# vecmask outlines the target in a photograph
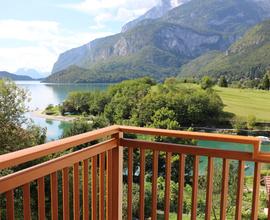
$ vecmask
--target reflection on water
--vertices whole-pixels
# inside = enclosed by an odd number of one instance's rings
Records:
[[[41,83],[38,81],[16,81],[16,84],[20,86],[21,87],[25,88],[30,92],[31,96],[31,100],[28,106],[32,109],[30,110],[40,109],[44,109],[50,104],[56,105],[64,101],[69,93],[71,92],[78,91],[84,92],[98,90],[105,90],[110,84],[101,83],[83,84],[49,84]]]
[[[30,110],[33,111],[39,109],[44,109],[50,104],[57,105],[63,102],[66,98],[70,92],[78,91],[85,92],[97,90],[104,90],[111,84],[103,84],[105,83],[99,84],[95,83],[91,84],[49,84],[41,83],[37,81],[16,81],[17,85],[28,90],[30,94],[31,99],[28,105]],[[65,128],[70,124],[67,122],[63,122],[36,117],[29,114],[27,114],[33,121],[37,125],[47,128],[47,141],[58,139],[61,137],[64,128]]]

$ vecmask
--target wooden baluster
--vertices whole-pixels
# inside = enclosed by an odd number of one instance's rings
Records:
[[[89,220],[89,192],[88,179],[89,175],[88,174],[89,170],[89,166],[88,159],[83,161],[83,219],[85,220]]]
[[[112,219],[112,186],[113,183],[112,178],[112,150],[109,150],[107,153],[107,172],[106,176],[107,180],[106,182],[107,188],[107,194],[106,211],[106,219],[108,220]]]
[[[242,204],[243,196],[244,180],[244,176],[245,168],[244,161],[239,161],[238,172],[238,178],[237,189],[236,206],[236,210],[235,219],[237,220],[241,220],[242,218]]]
[[[212,201],[213,183],[213,159],[212,157],[208,157],[208,167],[207,180],[207,184],[206,201],[206,209],[205,218],[206,220],[210,220],[211,218]]]
[[[270,219],[270,196],[269,194],[267,203],[268,211],[268,218],[266,219]],[[268,191],[268,193],[269,193],[269,192]]]
[[[117,134],[113,135],[113,138],[116,138],[118,142],[118,147],[113,149],[112,152],[112,176],[113,180],[112,189],[112,200],[113,198],[112,207],[112,219],[115,220],[121,220],[122,218],[122,196],[123,170],[123,148],[120,144],[120,139],[123,138],[123,134],[124,133],[120,132]]]
[[[58,188],[57,173],[55,172],[50,175],[51,187],[51,213],[52,211],[51,215],[53,220],[58,220]]]
[[[192,203],[191,218],[192,220],[196,220],[197,216],[197,202],[198,186],[198,178],[199,160],[199,156],[196,155],[197,156],[194,156],[193,174],[193,178],[192,193]]]
[[[14,210],[14,195],[13,190],[9,190],[11,191],[6,192],[6,202],[7,218],[9,220],[13,220],[15,219]]]
[[[140,215],[140,220],[144,220],[144,214],[145,198],[145,150],[141,148],[140,151],[140,212],[139,217]]]
[[[254,172],[253,189],[252,209],[251,218],[253,220],[257,220],[258,218],[258,213],[259,199],[260,177],[261,163],[257,162],[255,163]]]
[[[152,220],[156,220],[157,218],[157,186],[158,168],[158,161],[159,151],[153,151],[153,162],[152,179]]]
[[[104,220],[105,217],[104,212],[105,205],[104,196],[105,191],[104,187],[105,187],[104,183],[104,179],[105,163],[105,153],[103,153],[99,155],[99,218],[100,220]]]
[[[70,219],[70,215],[69,200],[69,168],[64,168],[62,171],[62,188],[63,194],[62,192],[63,208],[63,218],[64,220],[68,220]]]
[[[166,165],[165,182],[165,213],[164,211],[165,216],[165,220],[169,220],[170,206],[170,189],[171,173],[171,160],[172,154],[171,152],[167,152],[166,155]]]
[[[220,218],[221,220],[225,220],[226,218],[227,200],[228,191],[229,173],[229,160],[227,159],[223,159],[223,163],[222,180],[221,196],[220,209]]]
[[[128,148],[128,220],[132,220],[132,201],[133,189],[132,191],[133,183],[133,148]]]
[[[25,220],[29,220],[31,219],[31,215],[30,198],[30,184],[28,183],[24,185],[23,186],[23,206],[24,218]]]
[[[80,218],[80,212],[79,189],[79,163],[75,163],[73,166],[73,206],[74,220],[79,220]]]
[[[91,207],[92,205],[92,220],[96,220],[97,218],[97,186],[96,188],[97,180],[97,156],[93,156],[95,157],[92,157],[92,164],[91,171],[92,179],[92,183],[91,188],[92,188],[91,192],[92,202]]]
[[[38,214],[39,220],[45,220],[45,192],[44,181],[44,177],[40,177],[42,178],[39,178],[37,182],[38,182]]]
[[[184,189],[185,175],[185,156],[184,154],[180,154],[179,157],[179,168],[178,185],[178,207],[177,220],[182,220],[183,212],[183,203],[184,199],[183,194]]]

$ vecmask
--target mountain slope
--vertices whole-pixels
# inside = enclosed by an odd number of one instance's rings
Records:
[[[31,77],[23,75],[18,75],[14,74],[4,71],[0,71],[0,79],[3,78],[5,78],[10,79],[15,81],[18,80],[25,81],[29,80],[33,80]]]
[[[187,64],[182,66],[180,72],[179,76],[196,76],[200,77],[204,75],[210,75],[218,79],[222,75],[226,75],[228,79],[233,80],[239,80],[243,78],[248,78],[252,79],[258,77],[262,77],[266,70],[270,68],[270,20],[269,20],[257,25],[249,30],[241,39],[236,42],[225,52],[208,53],[201,56]]]
[[[133,28],[125,32],[104,38],[95,40],[78,48],[73,49],[61,54],[52,71],[54,77],[50,77],[46,80],[52,83],[54,79],[60,80],[68,77],[64,77],[63,70],[68,76],[72,72],[76,74],[73,67],[72,71],[68,71],[68,67],[76,65],[80,68],[89,70],[84,75],[83,79],[79,78],[76,81],[95,81],[98,79],[94,75],[100,78],[114,78],[116,81],[126,77],[133,78],[137,75],[150,75],[159,80],[176,74],[175,69],[187,62],[211,50],[226,50],[230,44],[240,37],[249,27],[265,19],[268,15],[260,5],[250,0],[191,0],[191,1],[171,10],[164,16],[158,19],[146,20],[140,22]],[[162,70],[167,69],[163,73],[157,74],[160,68]],[[107,67],[104,73],[101,64]],[[158,58],[165,56],[164,61]],[[143,61],[141,62],[136,62],[132,59]],[[57,78],[57,74],[62,76]],[[111,76],[107,77],[106,74]]]

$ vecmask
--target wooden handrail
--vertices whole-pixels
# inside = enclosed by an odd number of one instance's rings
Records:
[[[90,142],[94,140],[97,140],[101,138],[115,134],[119,133],[119,126],[111,126],[108,127],[78,135],[59,140],[33,147],[28,148],[3,155],[0,155],[0,169],[2,169],[14,166],[43,157],[48,155],[66,150],[72,147],[78,146],[78,145]]]
[[[2,169],[14,166],[36,159],[46,156],[50,154],[60,152],[84,143],[85,143],[118,133],[120,131],[125,133],[129,133],[149,135],[161,136],[181,138],[189,139],[204,140],[216,141],[238,143],[245,144],[249,144],[253,145],[255,154],[259,155],[265,159],[269,159],[270,155],[259,153],[260,139],[255,137],[251,137],[231,135],[215,134],[210,133],[194,132],[159,129],[147,128],[143,128],[128,126],[121,126],[115,125],[112,126],[93,131],[79,135],[55,141],[37,146],[2,155],[0,155],[0,169]]]
[[[119,126],[119,129],[121,132],[133,134],[139,134],[155,136],[171,137],[187,139],[203,140],[212,141],[227,142],[231,143],[248,144],[252,145],[253,149],[253,153],[252,155],[253,159],[268,161],[269,163],[270,159],[270,154],[268,153],[264,153],[260,152],[261,140],[257,137],[233,135],[217,134],[210,133],[196,132],[183,131],[171,130],[164,129],[146,128],[137,127],[129,126]]]
[[[39,178],[47,175],[62,169],[73,165],[78,162],[99,154],[115,148],[117,147],[117,139],[112,139],[89,147],[57,158],[31,167],[15,173],[10,174],[6,176],[0,178],[0,194],[23,185]]]
[[[120,144],[123,146],[131,148],[135,148],[139,147],[147,150],[153,150],[167,152],[172,152],[181,154],[185,154],[203,156],[213,157],[220,158],[225,158],[233,160],[240,160],[256,162],[260,162],[269,163],[269,161],[265,159],[254,159],[253,154],[250,152],[236,151],[232,150],[214,149],[207,148],[196,146],[180,144],[164,143],[147,141],[132,139],[127,139],[123,138],[125,139],[120,139]]]
[[[212,133],[194,132],[184,131],[170,130],[164,129],[146,128],[127,126],[119,126],[119,130],[125,133],[140,134],[155,136],[160,136],[171,137],[187,139],[204,140],[214,141],[227,142],[237,143],[244,144],[252,144],[252,145],[260,143],[260,139],[255,137],[251,137],[234,135],[214,134]]]

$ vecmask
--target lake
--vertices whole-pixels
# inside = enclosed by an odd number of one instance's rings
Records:
[[[110,84],[97,83],[87,84],[50,84],[42,83],[38,81],[16,81],[16,84],[20,87],[27,89],[29,91],[31,98],[30,102],[28,104],[30,111],[38,110],[42,110],[46,108],[50,104],[57,105],[63,102],[66,98],[70,92],[79,91],[85,92],[89,91],[100,90],[105,90]],[[57,139],[61,136],[64,128],[68,126],[68,122],[64,122],[52,120],[41,118],[28,114],[29,117],[33,120],[36,125],[43,127],[47,127],[47,140],[49,141]]]

